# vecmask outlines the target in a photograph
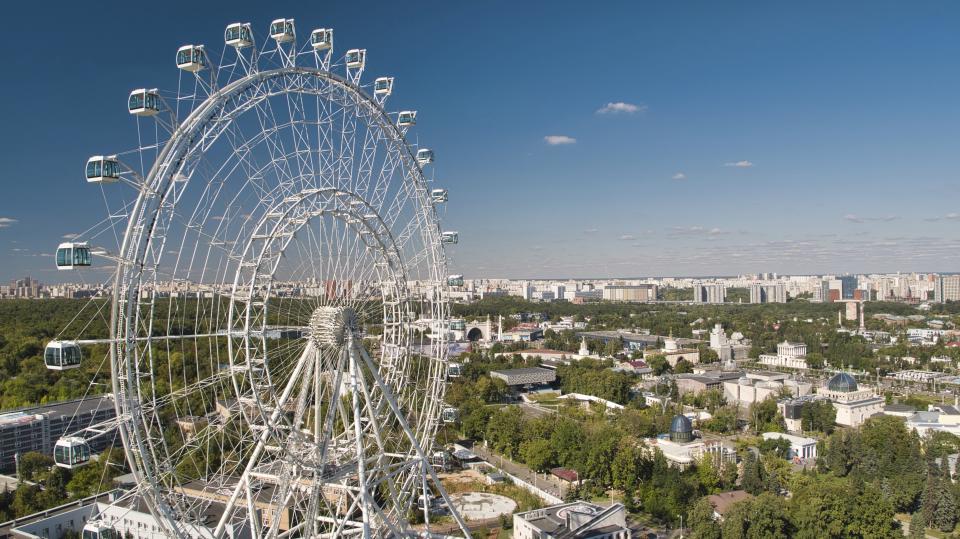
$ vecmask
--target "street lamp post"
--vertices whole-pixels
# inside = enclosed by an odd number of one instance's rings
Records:
[[[683,528],[683,518],[682,514],[677,516],[680,518],[680,539],[683,539],[684,535]]]

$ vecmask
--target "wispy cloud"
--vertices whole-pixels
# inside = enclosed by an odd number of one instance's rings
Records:
[[[6,217],[0,217],[0,228],[7,228],[12,225],[17,223],[18,221],[17,219]]]
[[[952,220],[960,220],[960,213],[953,212],[946,214],[943,219]]]
[[[679,236],[698,236],[715,237],[730,234],[730,232],[717,227],[710,228],[697,225],[692,226],[674,226],[669,228],[668,231],[670,235]]]
[[[746,168],[750,168],[754,166],[754,163],[748,160],[741,160],[739,161],[723,163],[725,167]]]
[[[75,239],[79,237],[79,234],[71,233],[67,233],[69,234],[65,234],[61,237],[64,239],[70,240]]]
[[[672,179],[678,181],[682,180],[686,180],[687,178],[686,174],[682,172],[678,172],[672,176]]]
[[[589,228],[582,231],[586,234],[595,234],[599,232],[599,229],[597,228]]]
[[[644,104],[639,105],[623,102],[610,102],[605,105],[596,111],[597,114],[629,114],[642,113],[647,111],[648,107]]]
[[[637,238],[633,235],[629,234],[623,234],[625,235],[621,235],[618,239],[622,241],[632,241],[636,239]]]
[[[549,135],[544,137],[544,139],[547,144],[552,146],[559,145],[575,144],[577,139],[569,136],[561,135]]]
[[[870,217],[860,216],[853,214],[846,214],[842,218],[849,222],[861,224],[868,222],[890,222],[899,219],[899,217],[895,215],[891,215],[876,217]]]

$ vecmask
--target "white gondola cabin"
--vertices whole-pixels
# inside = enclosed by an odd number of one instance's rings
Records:
[[[176,63],[178,68],[190,72],[197,72],[207,68],[207,60],[203,45],[186,45],[178,49],[176,57]]]
[[[453,287],[460,287],[464,286],[464,280],[463,275],[459,274],[449,275],[447,278],[447,285]]]
[[[90,522],[84,526],[81,539],[121,539],[121,534],[117,531],[106,524],[101,522]]]
[[[270,37],[280,43],[292,42],[295,38],[295,32],[294,19],[275,19],[270,26]]]
[[[79,367],[82,359],[81,349],[77,343],[72,341],[67,341],[53,340],[46,345],[44,352],[44,361],[47,369],[54,370],[67,370]]]
[[[85,171],[86,178],[88,183],[114,183],[120,180],[120,166],[116,156],[93,156],[88,159]]]
[[[128,110],[130,114],[141,116],[152,116],[157,114],[160,109],[160,98],[157,89],[138,89],[131,92],[128,101]]]
[[[458,331],[464,331],[466,327],[465,319],[451,319],[449,325],[451,330]]]
[[[431,198],[434,203],[443,203],[448,201],[448,191],[445,189],[439,188],[431,190]]]
[[[374,86],[374,94],[380,96],[387,96],[391,95],[393,85],[394,77],[380,77],[375,79]]]
[[[365,65],[365,61],[366,49],[351,49],[346,54],[346,66],[350,69],[363,69]]]
[[[57,466],[69,469],[73,469],[88,464],[91,458],[91,453],[90,448],[86,441],[82,438],[76,437],[64,437],[57,440],[54,449],[54,459]]]
[[[434,163],[434,152],[429,149],[419,149],[416,154],[416,159],[418,163],[422,166]]]
[[[401,111],[398,116],[397,126],[402,127],[408,127],[412,126],[416,124],[416,111]]]
[[[89,247],[86,243],[67,242],[59,244],[56,254],[56,262],[58,270],[71,270],[80,267],[86,267],[91,266],[91,251]]]
[[[458,418],[458,409],[451,407],[447,407],[442,410],[442,421],[445,423],[455,423]]]
[[[448,363],[447,372],[447,377],[454,378],[462,376],[462,365],[458,363]]]
[[[448,244],[458,244],[458,232],[454,231],[446,231],[441,233],[441,242]]]
[[[231,46],[238,48],[245,48],[253,45],[253,38],[251,28],[249,23],[232,23],[227,26],[225,30],[225,44]]]
[[[323,28],[314,30],[311,34],[311,44],[314,50],[319,51],[328,50],[332,48],[333,44],[333,29],[321,29]]]

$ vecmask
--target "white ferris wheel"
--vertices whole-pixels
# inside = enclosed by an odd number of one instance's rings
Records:
[[[228,24],[222,53],[198,44],[177,49],[178,90],[137,89],[129,94],[128,111],[136,119],[138,142],[132,151],[89,158],[86,181],[102,188],[109,217],[57,249],[57,265],[61,270],[110,271],[109,336],[63,334],[47,346],[44,357],[49,369],[77,368],[87,347],[106,347],[117,417],[106,424],[90,425],[57,441],[56,463],[66,467],[82,466],[91,459],[90,441],[116,428],[138,485],[136,491],[168,537],[391,537],[430,532],[431,505],[445,504],[460,532],[467,533],[430,464],[434,437],[443,416],[449,322],[448,287],[463,278],[447,275],[444,244],[457,244],[458,234],[440,229],[437,210],[447,199],[447,190],[432,186],[433,151],[408,144],[405,134],[416,124],[416,111],[386,112],[385,105],[394,88],[392,76],[364,83],[365,48],[334,55],[332,29],[315,29],[304,43],[298,40],[293,18],[272,21],[267,39],[257,39],[249,23]],[[116,536],[108,521],[87,525],[92,539]]]

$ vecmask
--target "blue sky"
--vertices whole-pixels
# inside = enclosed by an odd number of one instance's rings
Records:
[[[81,173],[87,155],[132,147],[136,129],[123,107],[128,91],[139,86],[176,88],[175,49],[186,42],[220,44],[224,25],[235,20],[251,21],[261,36],[272,18],[295,17],[299,28],[335,27],[337,48],[367,47],[368,73],[396,75],[397,89],[389,105],[421,111],[413,136],[437,152],[436,173],[452,191],[444,226],[461,232],[461,244],[450,252],[453,266],[470,277],[557,277],[731,274],[764,271],[799,273],[890,271],[958,271],[960,265],[960,48],[960,5],[955,2],[398,2],[238,2],[162,2],[143,10],[134,3],[103,3],[97,8],[23,1],[4,6],[8,51],[0,110],[4,169],[0,199],[0,280],[31,274],[44,281],[60,280],[48,256],[65,233],[85,228],[105,216],[100,194],[84,184]]]

